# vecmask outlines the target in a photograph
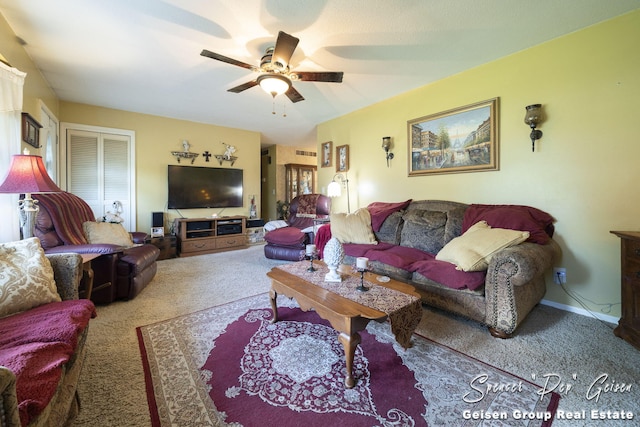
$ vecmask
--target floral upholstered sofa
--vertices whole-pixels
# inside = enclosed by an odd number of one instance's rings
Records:
[[[37,238],[0,244],[0,426],[5,427],[34,426],[66,426],[79,411],[77,387],[86,353],[85,343],[87,338],[89,320],[96,315],[94,304],[87,299],[78,299],[78,286],[82,276],[83,264],[81,255],[73,253],[45,255]]]
[[[493,336],[508,338],[543,297],[546,291],[545,276],[561,253],[559,246],[552,238],[554,231],[554,217],[534,207],[514,205],[471,205],[450,201],[431,200],[407,201],[399,203],[376,202],[351,214],[332,214],[330,227],[325,225],[318,232],[316,245],[321,249],[331,235],[343,243],[346,264],[354,264],[357,257],[369,258],[369,268],[375,273],[415,285],[425,304],[455,313],[487,325]]]

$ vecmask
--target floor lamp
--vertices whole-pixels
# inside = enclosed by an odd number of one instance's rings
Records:
[[[348,213],[350,213],[349,183],[348,178],[346,174],[338,173],[333,177],[332,182],[328,184],[327,191],[327,195],[330,197],[337,197],[341,196],[341,185],[336,180],[336,179],[346,186],[347,198],[348,209]]]
[[[54,192],[63,192],[51,179],[48,174],[45,167],[41,156],[24,154],[22,155],[13,155],[11,164],[7,175],[0,187],[0,193],[25,194],[24,199],[19,201],[18,209],[23,240],[34,236],[34,230],[36,217],[39,210],[36,200],[32,200],[31,193]]]

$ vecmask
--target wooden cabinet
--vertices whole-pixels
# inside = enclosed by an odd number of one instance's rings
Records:
[[[285,164],[285,201],[289,202],[298,195],[315,193],[315,176],[317,167],[312,165],[292,164]]]
[[[166,235],[161,237],[148,237],[145,242],[153,245],[160,249],[160,254],[157,260],[163,260],[177,257],[177,240],[176,236],[170,235]]]
[[[179,256],[184,257],[231,250],[240,249],[248,247],[246,232],[246,217],[242,216],[228,216],[230,217],[210,218],[180,218],[174,220],[174,226],[177,235]]]
[[[614,330],[615,335],[627,341],[640,350],[640,232],[618,231],[610,231],[614,234],[621,238],[621,295],[622,311],[618,326]]]

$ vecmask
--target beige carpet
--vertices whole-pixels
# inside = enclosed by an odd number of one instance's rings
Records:
[[[142,364],[136,334],[136,327],[145,325],[268,291],[269,282],[265,274],[273,266],[283,262],[264,259],[263,246],[254,246],[245,250],[160,261],[157,277],[135,300],[98,307],[98,317],[91,322],[87,357],[79,387],[82,409],[73,426],[150,426]],[[493,339],[483,326],[427,307],[418,331],[429,338],[516,375],[550,387],[561,393],[560,411],[585,412],[589,418],[591,410],[610,411],[612,416],[618,411],[634,411],[634,421],[597,421],[598,426],[621,426],[634,425],[640,417],[637,403],[640,399],[640,352],[613,335],[611,327],[591,318],[565,312],[546,306],[538,306],[531,314],[511,340]],[[607,384],[631,384],[630,391],[604,392],[605,384],[597,381],[605,375]],[[588,425],[594,422],[556,419],[553,426],[575,426]]]

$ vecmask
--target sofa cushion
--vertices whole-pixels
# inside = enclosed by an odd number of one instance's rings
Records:
[[[38,238],[33,237],[19,241],[0,244],[0,318],[48,303],[62,300],[58,294],[54,279],[53,270],[49,261],[45,255]]]
[[[371,216],[372,228],[374,232],[379,231],[383,223],[386,219],[391,214],[405,209],[411,203],[411,199],[403,202],[394,203],[376,202],[371,203],[367,207]]]
[[[379,230],[373,232],[378,242],[384,242],[399,245],[400,244],[403,221],[403,211],[398,211],[389,215],[382,224]]]
[[[121,224],[117,223],[98,222],[88,221],[83,223],[83,229],[86,237],[89,244],[114,244],[125,248],[129,248],[133,246],[132,237]]]
[[[96,316],[95,308],[92,302],[85,299],[49,303],[8,317],[0,319],[0,365],[8,367],[16,376],[16,390],[19,401],[18,406],[22,425],[27,425],[45,409],[56,392],[65,369],[64,365],[72,358],[78,346],[78,338],[87,326],[89,319]]]
[[[530,234],[528,241],[540,244],[546,244],[553,235],[554,228],[553,224],[555,220],[552,216],[545,212],[535,208],[527,206],[513,205],[489,205],[473,204],[466,210],[463,225],[463,233],[467,230],[474,224],[482,220],[486,221],[490,227],[501,228],[524,231],[528,231]]]
[[[442,261],[446,261],[456,265],[456,268],[463,271],[481,271],[487,269],[489,261],[494,253],[504,248],[518,244],[526,240],[529,236],[529,232],[512,230],[497,228],[492,228],[484,221],[480,221],[467,230],[463,235],[452,240],[436,255],[436,259]]]
[[[457,269],[455,265],[448,262],[442,261],[432,258],[432,259],[417,261],[410,267],[414,272],[414,279],[418,282],[422,282],[420,275],[429,280],[453,289],[463,289],[476,290],[484,285],[486,277],[486,271],[465,272]]]
[[[41,245],[45,251],[50,248],[51,248],[65,244],[58,235],[53,224],[50,214],[46,209],[40,209],[40,210],[36,217],[35,230],[35,236],[39,238]]]
[[[160,250],[156,246],[149,244],[143,244],[134,246],[123,251],[123,255],[119,260],[118,266],[119,270],[123,265],[128,265],[128,272],[126,273],[136,276],[147,268],[156,261],[160,254]],[[120,269],[118,273],[122,273]]]
[[[444,238],[447,219],[447,213],[428,210],[412,210],[403,215],[404,223],[401,234],[401,240],[400,244],[407,247],[419,249],[434,254],[441,250],[445,243]]]
[[[369,212],[366,208],[360,208],[352,214],[337,213],[330,216],[331,230],[332,236],[336,238],[343,244],[347,243],[368,244],[376,245],[378,243],[373,232],[371,225],[371,216]]]
[[[265,234],[265,239],[268,243],[283,246],[302,245],[306,237],[306,236],[300,229],[293,227],[284,227],[269,232]]]

